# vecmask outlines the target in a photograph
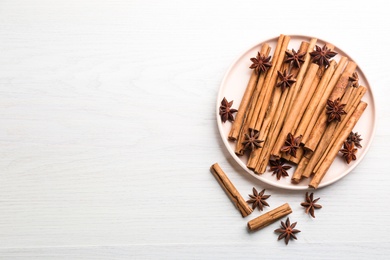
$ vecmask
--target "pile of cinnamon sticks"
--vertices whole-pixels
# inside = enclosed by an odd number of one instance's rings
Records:
[[[228,137],[232,141],[236,141],[235,153],[240,156],[246,154],[242,144],[245,140],[245,135],[252,131],[259,132],[259,138],[264,141],[262,147],[251,151],[248,158],[247,167],[257,174],[265,173],[270,158],[278,159],[283,158],[297,165],[296,169],[292,177],[293,183],[298,183],[304,177],[308,178],[312,176],[309,186],[313,188],[317,188],[350,133],[368,104],[361,100],[368,88],[361,86],[352,86],[350,79],[355,72],[357,64],[345,57],[340,57],[337,63],[333,58],[327,65],[315,63],[310,54],[317,47],[317,39],[313,38],[308,42],[302,41],[298,51],[293,53],[302,54],[302,63],[297,66],[292,62],[286,62],[286,52],[291,53],[289,47],[290,37],[283,34],[279,36],[271,62],[272,66],[266,71],[253,70]],[[341,120],[328,122],[328,115],[326,111],[327,102],[339,99],[341,104],[345,104],[344,110],[346,114],[341,116]],[[286,139],[289,135],[300,140],[299,147],[293,155],[280,151],[286,143]],[[278,76],[284,72],[286,75],[291,74],[295,81],[291,86],[284,89],[276,86],[280,80]],[[259,51],[261,55],[268,56],[272,50],[268,44],[264,43]],[[326,49],[333,50],[334,46],[326,43]]]

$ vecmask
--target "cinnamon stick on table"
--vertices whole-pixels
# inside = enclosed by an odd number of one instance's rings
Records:
[[[292,213],[292,209],[290,207],[288,203],[286,203],[282,205],[260,216],[256,218],[251,220],[247,223],[249,230],[253,231],[261,229],[273,223],[279,219],[291,213]]]
[[[247,216],[253,212],[253,209],[249,206],[235,187],[221,168],[218,163],[216,163],[212,165],[210,169],[213,174],[219,183],[236,207],[240,212],[243,218]]]

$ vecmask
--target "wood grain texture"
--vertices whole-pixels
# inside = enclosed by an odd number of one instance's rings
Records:
[[[385,151],[390,144],[390,110],[387,99],[390,95],[387,67],[381,64],[390,58],[385,48],[390,42],[385,32],[390,31],[387,1],[373,1],[369,4],[332,1],[320,7],[326,19],[311,11],[314,3],[304,0],[300,5],[285,1],[236,1],[137,1],[69,0],[50,1],[4,0],[0,4],[0,259],[190,259],[236,258],[253,251],[250,259],[263,255],[301,259],[309,257],[321,259],[375,256],[376,260],[389,255],[390,211],[388,206],[390,176],[386,163],[389,157]],[[310,34],[326,40],[348,52],[362,68],[374,91],[378,116],[376,136],[366,157],[352,173],[336,183],[315,192],[324,208],[316,212],[316,219],[311,219],[300,205],[304,198],[304,192],[285,191],[268,186],[248,175],[234,161],[224,147],[217,128],[215,110],[218,88],[228,67],[241,52],[258,42],[281,34]],[[240,217],[209,171],[209,165],[219,162],[242,196],[251,193],[252,187],[266,188],[271,197],[267,202],[273,207],[288,202],[292,208],[291,221],[298,221],[298,239],[286,247],[273,232],[278,222],[250,235],[246,229],[247,220]],[[307,8],[308,16],[290,15],[300,11]],[[268,208],[263,212],[254,211],[251,218],[267,212]],[[273,21],[267,27],[264,21]]]

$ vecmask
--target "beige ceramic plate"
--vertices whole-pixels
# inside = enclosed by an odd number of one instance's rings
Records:
[[[219,108],[221,100],[225,97],[229,101],[234,100],[233,108],[238,108],[252,71],[249,67],[251,64],[250,58],[255,57],[261,46],[265,42],[269,44],[272,48],[270,54],[272,56],[275,49],[278,37],[274,38],[257,44],[243,53],[231,66],[228,70],[221,84],[217,98],[216,111],[218,126],[222,139],[226,147],[230,154],[244,170],[254,177],[268,184],[284,189],[299,190],[303,190],[308,188],[309,179],[304,180],[298,184],[291,184],[291,177],[296,167],[294,167],[288,171],[290,176],[279,180],[270,172],[268,167],[266,172],[261,175],[257,175],[246,167],[247,157],[243,156],[239,157],[234,153],[235,143],[228,140],[227,137],[231,127],[231,122],[222,123],[219,114]],[[362,100],[368,103],[368,106],[355,127],[353,131],[359,133],[363,139],[361,143],[363,148],[358,150],[357,156],[357,160],[346,165],[341,156],[337,157],[318,187],[323,187],[332,183],[342,178],[354,169],[364,157],[370,145],[374,135],[376,119],[374,97],[370,86],[360,66],[358,66],[357,70],[359,77],[359,83],[369,88]],[[309,42],[311,37],[306,36],[292,35],[288,48],[298,50],[302,40]],[[341,56],[346,56],[351,60],[355,60],[335,45],[335,50],[338,54],[334,58],[337,62]],[[327,42],[317,38],[317,45],[322,46]]]

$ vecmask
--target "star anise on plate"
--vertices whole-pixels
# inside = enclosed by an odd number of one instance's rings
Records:
[[[306,52],[298,52],[298,53],[293,49],[292,48],[292,52],[288,51],[285,52],[287,56],[285,60],[286,63],[292,62],[293,66],[299,68],[300,68],[301,63],[305,62],[304,61],[304,58],[306,54]]]
[[[341,153],[348,165],[352,160],[356,160],[357,157],[356,156],[357,149],[355,148],[353,143],[344,142],[343,149],[340,150]]]
[[[308,192],[306,192],[305,201],[306,202],[302,202],[301,205],[302,206],[306,208],[305,212],[310,214],[314,219],[315,217],[314,210],[322,208],[322,206],[315,203],[321,198],[313,199],[313,194],[312,192],[309,196]]]
[[[286,221],[286,222],[281,221],[281,228],[275,230],[274,232],[281,233],[278,238],[278,240],[280,240],[284,238],[286,245],[288,244],[289,240],[291,240],[291,238],[295,238],[293,239],[297,240],[297,237],[294,235],[297,233],[301,232],[300,230],[294,229],[296,226],[297,222],[294,223],[290,225],[290,221],[288,217]]]
[[[221,102],[221,104],[219,110],[219,114],[221,117],[222,122],[224,123],[228,120],[231,122],[235,121],[234,120],[233,112],[234,113],[235,113],[239,110],[231,108],[232,104],[233,104],[233,100],[229,102],[225,99],[225,96]]]
[[[329,59],[330,59],[339,53],[332,51],[325,45],[322,48],[317,45],[316,44],[315,49],[312,53],[311,51],[310,54],[312,58],[312,62],[317,64],[321,67],[324,66],[325,68],[330,65]]]
[[[350,86],[355,87],[355,88],[359,87],[359,77],[357,72],[355,72],[352,74],[353,75],[349,77]]]
[[[333,101],[329,100],[327,101],[326,112],[328,115],[328,120],[326,121],[330,122],[334,120],[340,122],[341,120],[341,115],[345,115],[346,113],[346,111],[344,111],[344,106],[345,108],[346,104],[340,104],[340,98],[337,98],[337,99]]]
[[[351,144],[353,143],[357,148],[362,148],[362,145],[359,143],[364,139],[360,138],[362,136],[358,134],[358,132],[355,133],[351,132],[347,138],[347,142]]]
[[[281,177],[286,177],[290,175],[286,172],[292,167],[290,166],[283,166],[285,163],[285,159],[281,158],[281,159],[270,160],[270,166],[271,164],[270,170],[273,171],[272,175],[276,174],[277,180],[280,180]]]
[[[271,56],[267,57],[259,52],[258,52],[257,56],[250,59],[253,63],[250,67],[252,69],[256,69],[254,70],[258,73],[263,72],[263,73],[267,71],[268,68],[272,66],[270,62]]]
[[[265,206],[268,206],[269,208],[269,205],[265,200],[269,198],[272,195],[264,195],[265,191],[265,189],[263,189],[259,194],[255,187],[253,187],[253,191],[252,189],[253,195],[249,194],[250,199],[247,201],[246,202],[250,204],[252,204],[252,209],[254,209],[257,207],[261,212]]]
[[[278,76],[280,80],[277,84],[276,86],[279,87],[281,87],[282,92],[284,92],[284,91],[287,87],[291,87],[291,86],[295,81],[296,83],[296,79],[293,78],[293,74],[288,74],[287,70],[283,70],[285,71],[283,73],[278,70]]]
[[[259,140],[259,131],[253,130],[255,129],[250,129],[249,134],[247,132],[245,135],[245,139],[242,143],[244,146],[244,148],[242,149],[246,150],[253,151],[254,149],[261,148],[261,143],[265,141],[263,140]]]
[[[284,152],[291,155],[291,156],[296,157],[296,152],[299,147],[300,143],[302,139],[302,135],[295,137],[290,133],[289,133],[286,140],[284,145],[281,149],[281,152]]]

